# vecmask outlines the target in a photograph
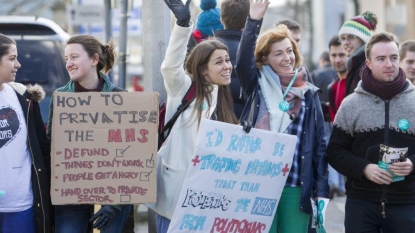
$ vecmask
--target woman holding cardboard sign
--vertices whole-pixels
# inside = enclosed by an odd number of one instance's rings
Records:
[[[111,70],[114,63],[115,57],[114,45],[112,41],[105,45],[98,41],[95,37],[87,35],[72,36],[68,41],[65,50],[66,67],[71,79],[66,85],[56,90],[56,92],[102,92],[125,91],[114,86],[109,80],[108,76],[105,74]],[[99,229],[104,233],[121,233],[130,211],[132,205],[103,205],[99,211],[94,214],[94,205],[86,204],[81,205],[55,205],[56,232],[63,233],[71,233],[76,232],[83,233],[88,233],[92,227]],[[53,98],[52,98],[49,115],[47,136],[51,138],[53,111]]]
[[[50,217],[52,206],[50,202],[50,145],[47,138],[38,102],[44,98],[45,94],[41,86],[37,85],[27,87],[14,81],[18,70],[21,66],[17,59],[18,55],[16,44],[14,40],[0,33],[0,232],[24,232],[28,233],[43,232],[52,232],[51,226],[53,223]]]
[[[329,198],[329,192],[327,171],[326,148],[324,134],[324,120],[318,95],[318,89],[307,81],[307,76],[296,42],[292,38],[290,32],[285,25],[279,25],[266,31],[258,37],[261,27],[262,21],[269,4],[269,0],[251,0],[249,15],[242,36],[236,59],[236,72],[241,85],[248,100],[241,116],[241,120],[251,121],[254,128],[294,135],[298,138],[291,168],[281,196],[270,232],[290,233],[295,232],[307,232],[309,216],[312,212],[311,198]]]
[[[225,45],[217,40],[206,40],[194,47],[186,62],[184,70],[183,65],[186,55],[186,46],[192,31],[193,24],[190,20],[189,0],[184,5],[181,0],[164,0],[177,18],[161,69],[164,79],[165,87],[168,95],[166,113],[166,120],[170,119],[177,109],[193,81],[196,88],[195,98],[190,105],[179,117],[172,129],[170,135],[161,147],[158,153],[157,176],[157,200],[154,206],[149,206],[156,211],[156,221],[158,233],[166,233],[184,181],[185,176],[194,152],[199,124],[202,118],[217,120],[230,123],[238,123],[233,111],[233,104],[229,86],[231,78],[232,65]]]

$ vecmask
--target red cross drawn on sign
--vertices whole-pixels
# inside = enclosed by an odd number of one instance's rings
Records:
[[[195,158],[190,161],[193,162],[193,166],[195,166],[200,162],[199,157],[197,154]]]
[[[290,168],[288,168],[288,164],[285,164],[285,166],[282,170],[283,174],[283,176],[287,175],[285,174],[290,171]]]

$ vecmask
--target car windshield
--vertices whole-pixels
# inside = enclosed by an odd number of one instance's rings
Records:
[[[18,56],[18,60],[21,64],[21,67],[18,71],[16,77],[16,81],[25,84],[34,84],[36,83],[42,85],[47,95],[51,95],[53,91],[65,84],[68,79],[68,75],[66,71],[62,52],[63,50],[62,46],[58,41],[38,40],[17,40]]]

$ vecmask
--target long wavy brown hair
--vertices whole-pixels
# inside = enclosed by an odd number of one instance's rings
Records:
[[[210,39],[202,42],[195,46],[187,59],[185,66],[186,70],[195,83],[196,87],[196,95],[195,99],[196,103],[192,115],[197,113],[198,125],[200,125],[200,121],[202,117],[202,107],[205,99],[207,99],[207,111],[208,113],[212,105],[210,93],[213,91],[213,86],[206,79],[202,73],[207,69],[209,61],[213,52],[219,49],[228,51],[227,47],[221,42],[215,39]],[[224,122],[237,124],[238,120],[235,115],[233,109],[233,100],[231,94],[229,85],[223,85],[218,87],[218,94],[215,115],[214,113],[213,119]]]

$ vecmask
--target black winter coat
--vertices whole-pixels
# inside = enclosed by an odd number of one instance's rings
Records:
[[[233,30],[226,29],[222,30],[215,30],[215,36],[225,44],[228,48],[228,52],[230,59],[232,65],[235,66],[236,62],[236,56],[238,48],[242,34],[242,30]],[[233,100],[234,104],[234,111],[237,118],[239,119],[241,115],[243,108],[245,104],[244,97],[242,91],[242,89],[236,74],[235,68],[233,66],[231,77],[231,82],[230,87]]]
[[[26,89],[20,85],[15,85],[11,85],[15,90],[15,91],[24,113],[28,132],[28,138],[27,143],[32,160],[32,172],[31,176],[33,195],[34,214],[37,233],[46,233],[53,232],[54,221],[53,220],[54,214],[51,202],[50,193],[50,162],[50,143],[46,136],[46,130],[42,118],[38,102],[44,97],[43,89],[37,85]]]
[[[349,64],[351,65],[348,69],[348,73],[346,79],[346,89],[345,96],[347,96],[352,93],[353,93],[359,81],[361,80],[360,73],[361,68],[365,65],[365,61],[366,59],[364,49],[363,50],[359,52],[349,59],[351,59]]]

